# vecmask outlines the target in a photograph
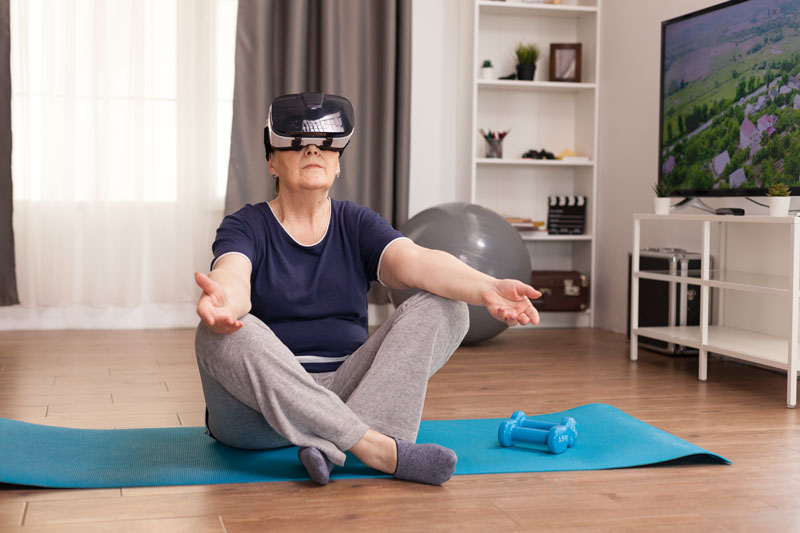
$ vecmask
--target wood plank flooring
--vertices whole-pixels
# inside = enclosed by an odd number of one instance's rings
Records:
[[[625,336],[594,329],[564,330],[514,329],[481,346],[461,348],[429,384],[424,419],[503,418],[519,408],[529,413],[553,412],[592,402],[610,403],[636,417],[733,460],[733,466],[666,466],[613,470],[454,477],[441,488],[383,479],[337,480],[322,488],[307,482],[88,490],[49,490],[0,485],[0,531],[47,532],[146,531],[228,532],[273,531],[486,531],[498,529],[505,531],[800,531],[800,431],[797,410],[785,409],[785,375],[712,357],[706,384],[696,381],[697,358],[672,358],[641,350],[638,363],[628,361]],[[202,425],[204,403],[193,354],[193,331],[185,330],[0,332],[0,416],[42,424],[87,428],[112,428]]]

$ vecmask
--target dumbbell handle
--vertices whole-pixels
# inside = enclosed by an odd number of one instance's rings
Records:
[[[516,441],[521,441],[542,444],[546,444],[548,438],[549,430],[545,431],[540,429],[528,428],[521,426],[517,426],[512,429],[511,434],[512,439]]]
[[[577,438],[577,422],[571,417],[564,417],[560,423],[552,423],[540,421],[528,418],[523,411],[515,411],[511,418],[517,422],[519,426],[526,428],[531,428],[544,430],[548,430],[552,427],[560,425],[566,426],[569,436],[569,448],[575,445]]]
[[[516,441],[528,442],[547,445],[548,449],[551,453],[558,454],[564,452],[568,446],[568,439],[567,428],[563,426],[555,426],[547,430],[521,427],[515,420],[506,420],[500,425],[498,438],[502,446],[513,446]]]

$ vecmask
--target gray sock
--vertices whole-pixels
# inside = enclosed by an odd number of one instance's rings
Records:
[[[301,447],[298,452],[298,456],[312,481],[320,485],[325,485],[329,482],[330,474],[334,465],[319,449],[312,447]]]
[[[441,485],[449,479],[454,472],[457,460],[457,455],[453,450],[434,444],[418,444],[394,438],[397,448],[397,469],[393,476],[398,479],[406,480],[435,485]]]

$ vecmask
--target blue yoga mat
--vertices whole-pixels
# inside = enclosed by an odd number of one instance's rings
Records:
[[[125,487],[309,480],[298,460],[295,447],[264,451],[239,450],[216,442],[199,427],[98,430],[75,429],[38,425],[0,418],[0,483],[59,488]],[[691,457],[694,462],[720,464],[730,461],[647,424],[609,405],[591,404],[558,413],[530,416],[539,420],[558,423],[565,415],[577,419],[579,430],[577,445],[556,456],[537,445],[521,445],[505,448],[497,442],[497,430],[502,419],[423,421],[417,442],[434,442],[455,450],[459,458],[455,474],[474,474],[606,469],[647,465]],[[333,469],[332,478],[387,477],[361,464],[354,456],[348,456],[346,466]]]

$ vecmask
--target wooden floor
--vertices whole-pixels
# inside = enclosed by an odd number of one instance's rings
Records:
[[[553,412],[592,402],[609,403],[640,419],[733,460],[732,466],[669,466],[611,470],[510,475],[456,476],[440,488],[385,479],[337,480],[322,488],[306,482],[94,490],[50,490],[0,486],[0,531],[117,531],[336,531],[340,530],[475,531],[800,531],[800,434],[797,411],[785,408],[785,376],[712,357],[706,384],[696,380],[696,358],[675,359],[641,350],[638,363],[629,362],[625,337],[601,330],[516,330],[507,332],[484,346],[459,349],[448,364],[431,380],[423,417],[427,419],[506,417],[519,408],[529,413]],[[31,422],[84,428],[147,427],[202,424],[203,398],[193,358],[193,330],[0,333],[0,416]]]

